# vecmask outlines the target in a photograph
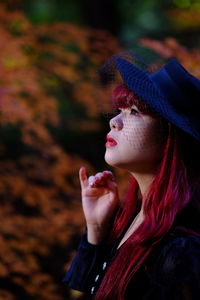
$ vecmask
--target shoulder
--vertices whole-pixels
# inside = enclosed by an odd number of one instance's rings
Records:
[[[168,237],[168,238],[164,244],[163,251],[162,250],[164,256],[165,255],[172,253],[177,254],[180,252],[188,253],[193,252],[199,249],[200,245],[200,236],[189,234],[182,232],[184,233],[175,233],[177,234],[171,233]]]
[[[142,299],[168,300],[169,299],[195,300],[199,299],[200,291],[199,279],[200,277],[200,238],[194,235],[174,232],[170,232],[156,245],[152,253],[150,263],[145,265],[146,285],[147,287],[145,293],[145,297],[141,298]]]
[[[159,254],[156,265],[156,270],[159,276],[165,280],[169,280],[169,279],[173,280],[174,278],[182,280],[183,279],[190,279],[193,277],[200,276],[200,237],[194,235],[182,234],[177,235],[171,235],[164,243]]]
[[[200,249],[200,236],[189,234],[183,232],[179,232],[177,233],[173,233],[169,234],[167,241],[164,244],[162,255],[164,256],[172,254],[176,256],[176,255],[180,255],[182,252],[182,255],[187,253],[188,255],[193,254]]]

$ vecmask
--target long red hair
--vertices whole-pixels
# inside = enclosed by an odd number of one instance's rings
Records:
[[[112,263],[109,267],[95,296],[95,300],[114,299],[123,300],[127,286],[130,280],[147,258],[156,244],[158,243],[173,226],[175,218],[190,201],[195,193],[198,194],[198,202],[200,197],[199,184],[199,166],[197,162],[193,163],[194,155],[199,156],[198,152],[200,148],[199,143],[163,119],[163,123],[168,124],[168,131],[166,135],[163,158],[158,168],[157,173],[153,181],[145,198],[144,207],[144,220],[134,233],[124,244],[122,248],[117,253]],[[125,227],[130,218],[141,203],[139,187],[135,179],[132,177],[127,195],[122,208],[117,213],[110,235],[110,239],[113,240],[118,237]],[[140,110],[146,113],[154,114],[148,106],[123,84],[114,89],[113,100],[119,108],[122,105],[126,107],[136,104]]]

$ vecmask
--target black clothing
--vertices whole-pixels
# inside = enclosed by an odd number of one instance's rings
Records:
[[[155,247],[141,267],[135,274],[130,282],[129,282],[125,296],[125,300],[200,300],[200,237],[185,232],[174,226]],[[119,243],[119,239],[114,242],[111,248],[105,241],[98,245],[88,244],[86,232],[82,237],[77,254],[69,270],[65,276],[64,280],[71,288],[88,293],[88,299],[90,299],[91,295],[96,293],[109,264],[116,251]]]

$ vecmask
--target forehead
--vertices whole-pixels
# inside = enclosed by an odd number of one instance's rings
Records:
[[[122,85],[118,85],[113,89],[112,94],[112,102],[115,108],[130,108],[133,106],[135,106],[143,113],[151,115],[156,116],[156,112],[152,109],[138,96],[132,91],[124,84],[120,84]]]

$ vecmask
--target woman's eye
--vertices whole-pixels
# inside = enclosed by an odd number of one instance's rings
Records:
[[[131,114],[135,114],[134,115],[139,113],[137,110],[132,108],[131,110]]]

